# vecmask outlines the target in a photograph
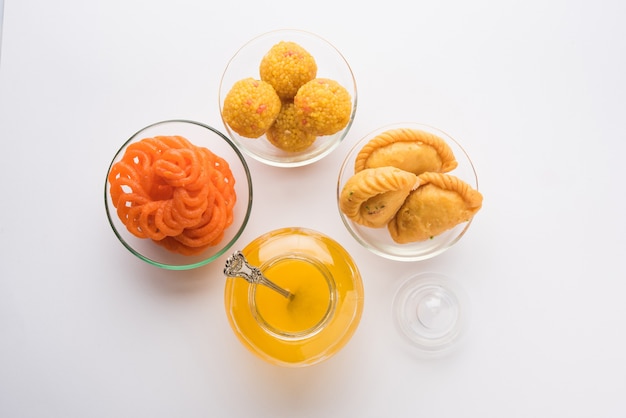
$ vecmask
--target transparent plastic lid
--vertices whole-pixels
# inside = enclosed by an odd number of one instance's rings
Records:
[[[396,293],[393,302],[393,314],[395,323],[404,339],[422,353],[430,355],[441,355],[449,352],[456,344],[466,331],[469,317],[468,297],[458,284],[446,276],[435,273],[422,273],[410,277],[401,284]]]

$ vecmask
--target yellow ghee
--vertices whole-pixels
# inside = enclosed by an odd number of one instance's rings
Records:
[[[301,228],[284,228],[259,237],[242,251],[249,263],[260,268],[264,276],[276,284],[290,291],[294,297],[288,298],[265,286],[250,283],[241,278],[227,278],[225,293],[225,305],[230,324],[239,340],[253,353],[270,363],[286,366],[304,366],[317,363],[334,355],[346,344],[358,327],[363,308],[363,288],[359,271],[347,252],[332,239],[317,232]]]

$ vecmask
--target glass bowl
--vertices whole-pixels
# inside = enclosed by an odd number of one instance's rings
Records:
[[[385,258],[400,261],[420,261],[434,257],[442,253],[458,242],[468,229],[472,220],[460,224],[428,240],[404,244],[396,243],[391,237],[386,227],[382,228],[370,228],[356,223],[349,218],[339,209],[339,213],[343,223],[352,236],[364,247],[374,253]],[[425,125],[417,123],[398,123],[382,127],[368,134],[356,143],[349,151],[341,166],[337,186],[337,201],[346,182],[354,173],[354,166],[356,157],[365,144],[378,135],[389,130],[401,128],[407,128],[425,131],[436,135],[447,142],[453,153],[458,163],[457,167],[448,173],[461,179],[478,191],[478,179],[473,165],[468,155],[458,142],[441,130]]]
[[[264,56],[273,46],[282,41],[297,43],[312,55],[317,65],[317,77],[331,79],[337,82],[347,90],[351,97],[351,113],[347,125],[339,131],[330,135],[318,136],[311,146],[301,151],[284,151],[270,143],[265,134],[256,138],[248,138],[240,135],[233,130],[223,118],[224,126],[229,136],[246,154],[259,161],[268,165],[280,167],[295,167],[310,164],[321,159],[330,153],[337,147],[347,134],[353,122],[357,106],[357,92],[356,83],[351,69],[347,61],[333,45],[324,39],[312,33],[304,31],[283,29],[266,33],[254,38],[241,47],[229,61],[223,73],[219,88],[219,102],[220,114],[223,114],[224,102],[226,96],[237,81],[248,78],[260,79],[260,64]]]
[[[244,230],[250,215],[252,204],[252,184],[249,169],[243,156],[237,147],[225,136],[214,128],[197,122],[184,120],[168,120],[155,123],[140,130],[129,138],[116,153],[108,169],[105,184],[104,196],[106,213],[110,226],[119,240],[129,251],[140,259],[157,267],[173,270],[185,270],[199,267],[208,264],[220,256],[234,244]],[[182,136],[195,146],[207,148],[213,153],[227,162],[235,181],[234,190],[236,194],[236,200],[233,209],[232,223],[225,228],[221,239],[198,254],[184,255],[166,249],[149,238],[139,238],[128,229],[119,216],[111,196],[111,184],[109,180],[109,174],[116,163],[122,160],[128,147],[139,142],[145,138],[152,138],[159,136]],[[159,199],[167,199],[164,195]]]
[[[243,263],[226,262],[225,306],[229,322],[236,336],[249,351],[271,364],[288,367],[301,367],[314,365],[333,356],[348,343],[358,326],[362,315],[364,296],[361,275],[354,261],[346,250],[330,237],[309,229],[293,227],[275,230],[262,235],[251,242],[238,254],[234,254],[233,258],[242,257]],[[247,276],[239,272],[250,272],[251,267],[275,285],[291,293],[293,297],[289,298],[256,280],[243,279]],[[245,263],[249,268],[241,268]]]

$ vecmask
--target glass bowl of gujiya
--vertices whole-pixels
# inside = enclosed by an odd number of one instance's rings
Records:
[[[227,259],[224,272],[227,277],[225,289],[225,306],[228,319],[236,336],[247,349],[265,361],[279,366],[294,367],[310,366],[330,358],[344,347],[355,333],[361,318],[364,299],[361,275],[355,263],[345,249],[331,238],[321,233],[303,228],[284,228],[269,232],[257,238]]]

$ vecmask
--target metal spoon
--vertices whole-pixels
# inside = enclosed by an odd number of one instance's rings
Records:
[[[286,298],[292,299],[294,295],[287,290],[282,288],[274,283],[264,276],[259,268],[254,266],[251,266],[241,251],[237,251],[228,258],[225,264],[224,273],[227,277],[238,278],[243,278],[253,284],[261,284],[266,286],[279,293]]]

